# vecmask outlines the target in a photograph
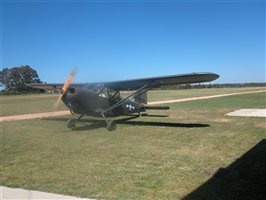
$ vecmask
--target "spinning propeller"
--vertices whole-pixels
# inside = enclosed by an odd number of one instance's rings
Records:
[[[63,95],[65,95],[68,89],[76,74],[77,70],[75,69],[73,69],[69,76],[67,78],[61,90],[61,94],[60,95],[56,101],[54,105],[54,108],[57,108],[61,99],[62,99]]]

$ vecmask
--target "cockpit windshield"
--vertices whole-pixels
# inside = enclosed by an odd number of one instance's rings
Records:
[[[87,84],[86,86],[89,91],[96,94],[100,93],[101,91],[104,87],[103,85],[99,84]]]
[[[113,100],[116,99],[120,99],[120,95],[119,91],[115,91],[109,88],[104,87],[104,85],[100,84],[87,84],[86,86],[89,91],[95,94],[96,94],[101,97],[105,98],[109,98]]]

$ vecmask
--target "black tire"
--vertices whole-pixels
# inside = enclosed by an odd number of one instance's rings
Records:
[[[116,130],[116,123],[113,121],[109,121],[109,122],[106,128],[109,130],[107,131],[112,131]]]
[[[67,122],[67,127],[70,128],[74,128],[76,126],[77,120],[75,119],[69,119]]]

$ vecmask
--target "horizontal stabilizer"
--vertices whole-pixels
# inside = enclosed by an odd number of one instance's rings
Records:
[[[145,109],[148,110],[169,110],[170,109],[169,106],[145,106]]]

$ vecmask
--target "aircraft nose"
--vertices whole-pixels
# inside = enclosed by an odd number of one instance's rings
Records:
[[[63,100],[65,104],[72,112],[80,114],[81,112],[82,114],[82,105],[80,103],[80,92],[78,88],[69,87],[64,97],[63,96]]]
[[[68,89],[62,98],[64,101],[69,102],[73,100],[74,98],[75,100],[76,92],[77,94],[76,88],[70,87]]]
[[[75,94],[76,90],[75,88],[70,88],[72,87],[68,88],[67,93],[74,94]]]

